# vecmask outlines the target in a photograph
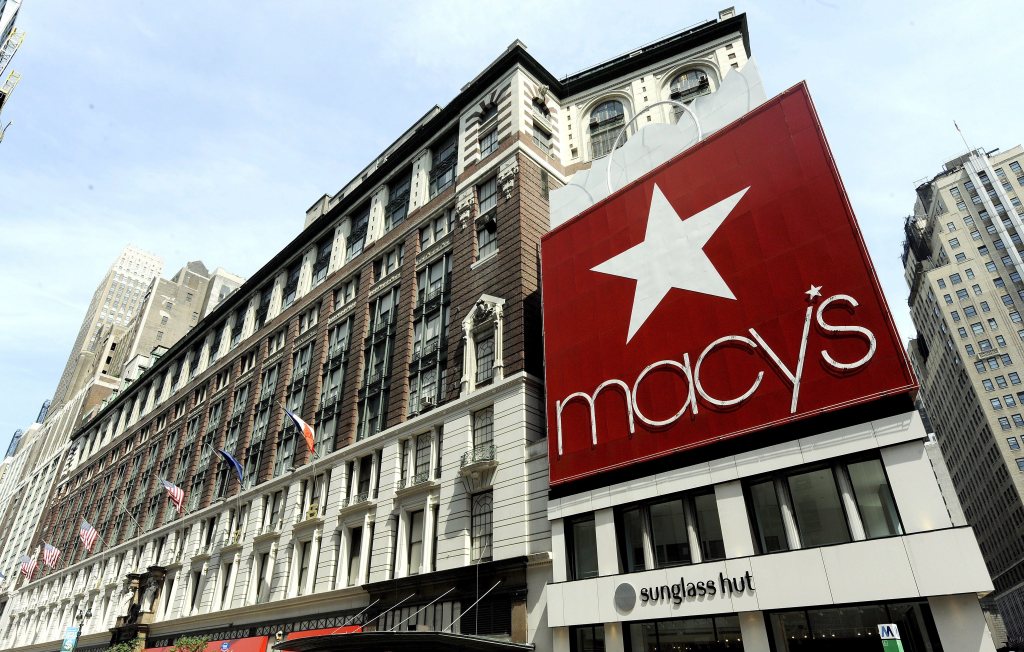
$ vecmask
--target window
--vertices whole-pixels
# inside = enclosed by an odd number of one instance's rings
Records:
[[[611,151],[613,143],[625,123],[625,112],[622,102],[615,100],[609,100],[600,104],[591,112],[589,126],[592,158],[596,159],[605,156]],[[628,134],[624,134],[619,140],[620,144],[626,141]]]
[[[1021,382],[1018,372],[1009,372],[1008,375],[1011,384],[1016,385],[1020,384]]]
[[[938,639],[933,618],[927,602],[915,602],[866,604],[857,606],[830,607],[774,612],[767,616],[776,644],[771,648],[779,652],[811,652],[819,650],[882,650],[881,641],[877,640],[879,624],[896,623],[906,650],[929,651],[943,649]],[[707,647],[702,649],[733,649]]]
[[[443,210],[442,213],[430,220],[423,226],[419,229],[420,241],[420,250],[421,252],[427,249],[442,238],[449,232],[453,218],[454,212],[451,208]]]
[[[285,343],[286,334],[287,328],[282,328],[268,337],[268,351],[267,355],[270,356],[282,349]]]
[[[495,356],[493,335],[489,335],[476,341],[476,385],[484,385],[488,383],[492,380],[494,373],[494,366]]]
[[[417,304],[421,305],[439,296],[444,289],[450,273],[450,256],[445,255],[426,266],[417,273]]]
[[[1007,437],[1007,443],[1010,450],[1020,450],[1020,445],[1016,437]]]
[[[299,334],[303,334],[318,323],[319,315],[319,303],[301,314],[299,318]]]
[[[1001,389],[1007,387],[1006,379],[1001,375],[995,376],[996,386]]]
[[[634,623],[628,623],[628,629],[623,635],[632,646],[632,652],[699,650],[703,651],[734,650],[742,649],[739,617],[734,614],[718,616],[676,618],[668,620]],[[599,652],[591,648],[579,647],[571,652]],[[735,581],[742,582],[746,581],[742,574]],[[671,595],[666,595],[664,599],[669,602]],[[719,587],[725,593],[726,587]]]
[[[474,452],[474,458],[480,455],[486,454],[493,449],[493,407],[488,407],[473,413],[472,428],[472,433]],[[493,455],[493,451],[489,454]]]
[[[566,520],[565,532],[568,539],[566,547],[569,552],[569,577],[573,580],[587,579],[598,576],[598,561],[595,522],[593,513],[584,516]]]
[[[984,328],[981,322],[971,323],[971,329],[974,334],[984,334]]]
[[[724,558],[724,546],[713,490],[665,499],[661,498],[616,509],[617,539],[620,543],[620,560],[624,572],[634,572]],[[689,530],[696,532],[699,550],[691,550]]]
[[[552,135],[547,129],[540,125],[537,121],[533,121],[532,128],[532,134],[533,141],[543,152],[548,153],[552,151]]]
[[[570,652],[605,652],[604,633],[604,625],[599,625],[595,626],[591,625],[585,626],[577,626],[569,628],[570,634]],[[653,647],[642,648],[645,649],[653,649]]]
[[[295,261],[287,270],[287,274],[282,296],[282,310],[288,307],[294,302],[297,297],[297,291],[298,283],[301,267],[301,259]]]
[[[304,541],[299,543],[298,558],[298,573],[297,580],[296,595],[303,595],[309,574],[311,545],[311,541]]]
[[[361,584],[360,568],[361,562],[362,527],[354,527],[348,531],[348,575],[347,586],[356,586]]]
[[[371,207],[368,201],[363,207],[357,210],[351,218],[351,227],[346,246],[346,261],[350,260],[361,253],[363,249],[366,237]]]
[[[408,533],[408,575],[416,575],[420,573],[422,568],[423,556],[424,514],[423,510],[408,512],[407,519],[409,528]]]
[[[949,244],[951,248],[955,249],[960,247],[960,243],[958,239],[959,238],[952,238],[949,240]]]
[[[483,135],[480,138],[479,144],[480,146],[481,158],[487,157],[498,149],[498,131],[496,127],[489,130]]]
[[[998,417],[998,422],[1002,430],[1010,430],[1011,428],[1010,422],[1008,418],[1004,416]]]
[[[966,338],[968,336],[967,332],[965,328],[961,326],[957,328],[958,336],[962,339]]]
[[[769,553],[788,550],[789,548],[776,487],[774,480],[770,479],[752,484],[747,489],[747,500],[760,552]]]
[[[830,467],[791,475],[787,479],[787,486],[792,499],[794,516],[800,533],[801,543],[806,547],[812,547],[849,542],[851,538],[841,502],[834,472]]]
[[[845,467],[849,477],[864,530],[867,539],[903,534],[902,529],[890,487],[881,461],[876,458],[864,461],[851,463]]]
[[[988,339],[980,339],[978,343],[980,351],[984,352],[991,351],[993,347],[991,341]]]
[[[968,356],[973,357],[975,354],[975,350],[972,344],[966,344],[965,346],[965,350]]]
[[[316,244],[316,259],[313,266],[312,273],[312,286],[316,287],[326,279],[330,263],[334,236],[333,229]]]
[[[492,519],[493,497],[491,491],[486,491],[472,496],[471,519],[471,560],[475,562],[492,560]]]
[[[995,389],[991,380],[987,379],[983,379],[982,384],[983,382],[983,386],[986,391],[992,391]]]
[[[400,174],[388,183],[388,201],[385,207],[385,231],[389,231],[403,222],[408,213],[411,179],[411,169]]]
[[[962,320],[958,311],[951,311],[951,316],[954,322],[958,322]]]
[[[1024,427],[1024,416],[1018,413],[1011,415],[1013,422],[1016,427]]]
[[[454,181],[458,144],[458,131],[456,130],[441,138],[431,149],[431,164],[429,194],[431,199],[452,185]]]
[[[1024,471],[1024,458],[1016,458],[1016,463],[1019,471]]]
[[[1003,402],[1006,407],[1016,407],[1016,402],[1013,396],[1008,394],[1003,396]]]
[[[404,256],[404,243],[399,243],[398,245],[387,251],[380,257],[374,261],[374,279],[377,283],[392,273],[398,270],[402,263]]]
[[[290,470],[295,448],[295,428],[286,428],[281,434],[278,442],[274,466],[274,477],[279,476]]]
[[[987,301],[981,301],[979,305],[981,306],[982,312],[987,313],[991,311],[990,307]]]
[[[963,301],[967,300],[969,295],[966,289],[959,289],[956,293],[957,298]]]
[[[950,276],[950,280],[952,284],[956,285],[962,283],[962,278],[960,274],[959,273],[955,273],[951,275]]]
[[[357,275],[342,283],[335,291],[334,296],[334,310],[336,311],[355,300],[358,290],[359,276]]]

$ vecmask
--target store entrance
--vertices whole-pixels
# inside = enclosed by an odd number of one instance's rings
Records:
[[[883,650],[878,634],[878,625],[888,623],[897,624],[905,652],[943,652],[932,617],[926,601],[803,609],[772,613],[768,619],[774,652],[874,652]]]

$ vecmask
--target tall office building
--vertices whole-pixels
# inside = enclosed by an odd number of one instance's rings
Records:
[[[55,413],[71,397],[84,387],[91,377],[105,330],[111,327],[126,327],[133,318],[141,305],[145,292],[155,278],[159,278],[164,263],[160,258],[129,245],[120,254],[111,266],[95,291],[52,399],[50,411]]]
[[[906,218],[903,254],[906,280],[910,288],[909,302],[917,335],[908,347],[920,376],[924,401],[932,418],[937,439],[968,522],[973,526],[995,586],[995,597],[1011,639],[1024,637],[1024,478],[1024,380],[1024,322],[1021,315],[1024,298],[1022,242],[1024,208],[1020,198],[1024,184],[1024,150],[1019,146],[1004,152],[976,150],[947,162],[934,178],[918,187],[913,216]]]

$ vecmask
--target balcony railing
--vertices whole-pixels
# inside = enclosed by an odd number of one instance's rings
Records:
[[[414,474],[405,478],[401,487],[399,488],[408,488],[423,484],[431,480],[429,471],[425,471],[417,474]]]
[[[496,447],[492,444],[485,444],[476,446],[462,455],[460,467],[464,467],[472,463],[494,461],[496,458]]]
[[[368,502],[370,500],[368,491],[363,491],[352,496],[343,498],[340,504],[340,509],[343,509]]]

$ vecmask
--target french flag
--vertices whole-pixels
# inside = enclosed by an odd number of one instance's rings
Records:
[[[304,438],[310,451],[315,454],[315,436],[313,427],[308,424],[293,412],[286,408],[285,411],[295,424]]]

